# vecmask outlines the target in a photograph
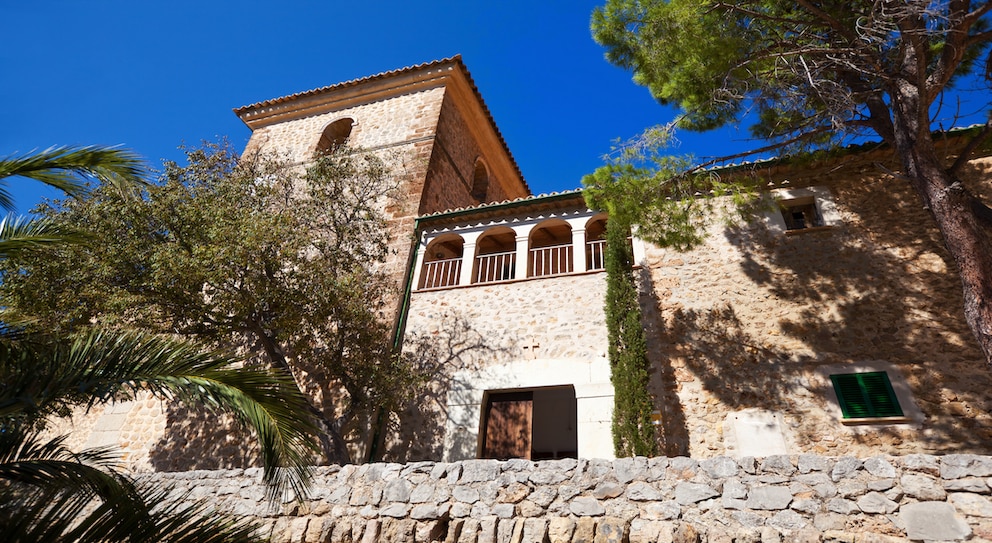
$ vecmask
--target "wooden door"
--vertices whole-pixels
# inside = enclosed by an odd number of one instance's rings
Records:
[[[529,392],[489,393],[485,413],[485,432],[481,457],[498,459],[521,458],[530,459],[532,446],[533,406],[533,394]]]

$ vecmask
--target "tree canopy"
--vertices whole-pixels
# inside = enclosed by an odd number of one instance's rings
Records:
[[[264,368],[242,368],[239,359],[189,342],[137,332],[94,329],[70,335],[14,324],[6,311],[0,333],[0,528],[6,541],[253,541],[259,539],[255,523],[209,512],[204,504],[163,504],[171,490],[138,484],[118,470],[118,453],[110,448],[71,450],[66,444],[66,436],[51,436],[44,433],[51,419],[66,416],[78,407],[88,411],[95,406],[127,400],[144,390],[230,413],[253,430],[261,447],[265,480],[269,485],[270,497],[281,497],[287,486],[301,494],[307,491],[309,462],[315,448],[312,436],[315,430],[303,407],[306,403],[287,374]],[[0,178],[19,175],[50,184],[78,198],[88,193],[87,179],[107,184],[121,195],[133,195],[144,183],[145,168],[134,154],[114,148],[58,148],[0,160]],[[51,249],[87,238],[45,218],[6,220],[0,223],[0,254],[3,259],[51,256]]]
[[[860,1],[750,0],[735,2],[683,0],[611,0],[593,12],[591,30],[611,63],[633,71],[635,82],[647,86],[654,97],[681,110],[672,126],[692,130],[705,130],[749,121],[752,134],[766,143],[743,155],[777,150],[782,154],[832,146],[853,139],[876,136],[890,148],[902,167],[898,179],[908,181],[932,215],[961,276],[966,319],[992,366],[992,247],[988,230],[992,223],[990,208],[958,180],[958,172],[992,133],[991,117],[967,144],[950,155],[935,145],[933,130],[952,126],[960,105],[944,102],[948,90],[967,80],[987,91],[992,78],[992,59],[988,51],[992,3],[963,0]],[[685,187],[694,195],[723,190],[694,175],[708,165],[691,162],[684,168],[671,168],[670,160],[654,167],[644,153],[621,156],[587,178],[594,198],[613,200],[653,239],[664,241],[669,230],[668,213],[657,216],[658,205],[630,205],[637,202],[684,201]],[[673,229],[685,228],[685,214],[674,214]],[[691,236],[677,235],[675,247],[685,240],[696,242]]]
[[[141,198],[129,198],[112,189],[98,188],[86,197],[61,201],[42,207],[41,215],[52,223],[87,231],[90,243],[56,248],[57,253],[10,262],[1,287],[13,313],[54,331],[67,332],[92,326],[129,326],[192,337],[221,346],[241,346],[260,363],[291,371],[310,400],[306,409],[319,422],[325,460],[342,464],[351,461],[344,437],[348,431],[369,434],[358,422],[361,416],[380,408],[392,410],[419,381],[412,367],[393,352],[385,308],[392,284],[379,270],[388,250],[382,212],[392,189],[390,172],[383,158],[343,146],[303,167],[260,156],[240,158],[223,144],[187,150],[188,164],[167,163],[160,183],[147,186]]]

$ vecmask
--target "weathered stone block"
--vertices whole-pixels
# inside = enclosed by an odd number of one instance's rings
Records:
[[[575,530],[575,521],[567,517],[554,517],[550,519],[548,527],[548,535],[549,543],[571,543],[572,535]]]
[[[970,493],[953,493],[948,496],[948,500],[958,512],[970,516],[987,518],[992,517],[992,501],[985,497]]]
[[[947,491],[963,491],[982,494],[989,494],[989,488],[985,479],[976,477],[969,477],[960,479],[948,480],[942,480],[942,486]]]
[[[658,541],[662,523],[658,521],[652,521],[641,519],[634,519],[630,524],[628,539],[629,543],[655,543]]]
[[[627,498],[633,501],[654,501],[662,499],[663,497],[662,493],[648,483],[642,482],[632,482],[627,488],[625,494]]]
[[[796,470],[792,463],[791,458],[787,455],[773,455],[765,458],[761,464],[761,470],[768,473],[773,473],[781,475],[792,475]]]
[[[643,457],[635,457],[631,458],[621,458],[614,460],[613,465],[615,476],[620,483],[627,483],[636,480],[643,480],[647,475],[648,464],[647,463],[647,458]]]
[[[874,476],[881,478],[894,478],[898,474],[895,468],[887,459],[880,457],[872,457],[864,462],[864,469]]]
[[[837,460],[831,472],[831,477],[834,482],[836,482],[848,477],[854,476],[858,470],[862,467],[862,461],[856,458],[849,456],[844,456]]]
[[[779,510],[786,509],[792,501],[793,497],[791,492],[788,488],[772,486],[758,486],[750,488],[746,504],[747,508],[758,510]]]
[[[716,457],[700,461],[699,467],[711,477],[721,479],[736,476],[739,470],[736,461],[727,457]]]
[[[479,500],[480,495],[478,490],[472,487],[459,485],[452,488],[452,498],[458,501],[471,504]]]
[[[665,501],[661,502],[653,502],[642,504],[640,517],[649,520],[663,520],[678,519],[681,512],[681,508],[677,502],[673,501]]]
[[[596,486],[592,493],[595,498],[600,499],[605,499],[614,498],[624,493],[624,486],[612,481],[604,481]]]
[[[623,519],[619,519],[614,517],[605,517],[598,522],[594,543],[622,543],[626,535],[626,523]]]
[[[547,527],[548,523],[547,519],[529,518],[524,521],[521,543],[544,543],[547,536]]]
[[[805,474],[816,471],[817,472],[825,472],[830,470],[832,466],[831,460],[823,456],[811,454],[801,454],[798,459],[798,469],[800,473]]]
[[[971,534],[971,528],[957,516],[952,505],[944,502],[921,502],[905,505],[900,508],[900,518],[906,529],[908,538],[915,540],[942,541],[963,540]]]
[[[966,477],[984,477],[992,475],[992,458],[969,454],[950,454],[940,458],[940,476],[944,479],[956,479]]]
[[[577,519],[575,528],[572,539],[572,543],[595,543],[596,531],[596,520],[590,517],[583,517],[578,519]]]
[[[675,494],[675,498],[678,503],[682,505],[689,505],[707,499],[714,497],[719,496],[719,492],[708,485],[699,483],[680,482],[676,485]]]
[[[923,501],[939,501],[945,499],[946,493],[940,484],[931,476],[914,473],[909,473],[902,476],[900,483],[902,489],[905,494]]]
[[[882,514],[880,513],[888,514],[893,513],[898,507],[897,503],[889,499],[883,494],[876,492],[870,492],[857,500],[857,504],[861,511],[867,513]]]
[[[599,516],[604,515],[606,511],[604,506],[597,500],[591,497],[578,497],[569,504],[569,509],[574,515],[582,517],[593,516]]]

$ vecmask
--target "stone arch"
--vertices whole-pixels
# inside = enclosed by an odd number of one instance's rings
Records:
[[[513,229],[505,226],[498,226],[486,230],[478,239],[476,246],[476,256],[473,267],[473,283],[481,283],[514,279],[516,263],[516,234]]]
[[[548,219],[535,226],[529,237],[528,266],[528,277],[532,277],[561,274],[573,271],[572,227],[563,219]]]
[[[488,167],[481,157],[476,160],[473,174],[473,178],[471,194],[472,198],[476,200],[480,204],[485,202],[488,194],[489,180],[489,172]]]
[[[323,130],[314,152],[315,155],[332,152],[339,147],[345,144],[350,136],[355,122],[352,118],[347,117],[330,122]]]
[[[607,215],[604,213],[600,213],[590,218],[586,223],[585,228],[585,262],[586,270],[600,270],[605,269],[605,246]]]
[[[460,276],[464,249],[464,240],[459,234],[447,233],[437,237],[430,242],[425,249],[422,271],[420,277],[418,289],[437,288],[458,285]]]

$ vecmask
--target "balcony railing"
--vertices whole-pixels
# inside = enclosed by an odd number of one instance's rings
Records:
[[[569,273],[573,270],[573,250],[571,244],[560,245],[530,249],[530,255],[528,275],[532,277],[554,275]]]
[[[427,289],[444,287],[458,285],[461,270],[462,260],[459,256],[458,258],[438,260],[425,263],[422,275],[422,284],[420,288]]]
[[[473,283],[483,283],[506,280],[510,280],[515,278],[515,269],[516,261],[515,252],[507,252],[487,254],[476,257],[476,271]]]
[[[595,240],[587,242],[587,249],[586,254],[587,258],[586,265],[588,271],[599,270],[605,269],[605,253],[606,239],[602,240]]]

